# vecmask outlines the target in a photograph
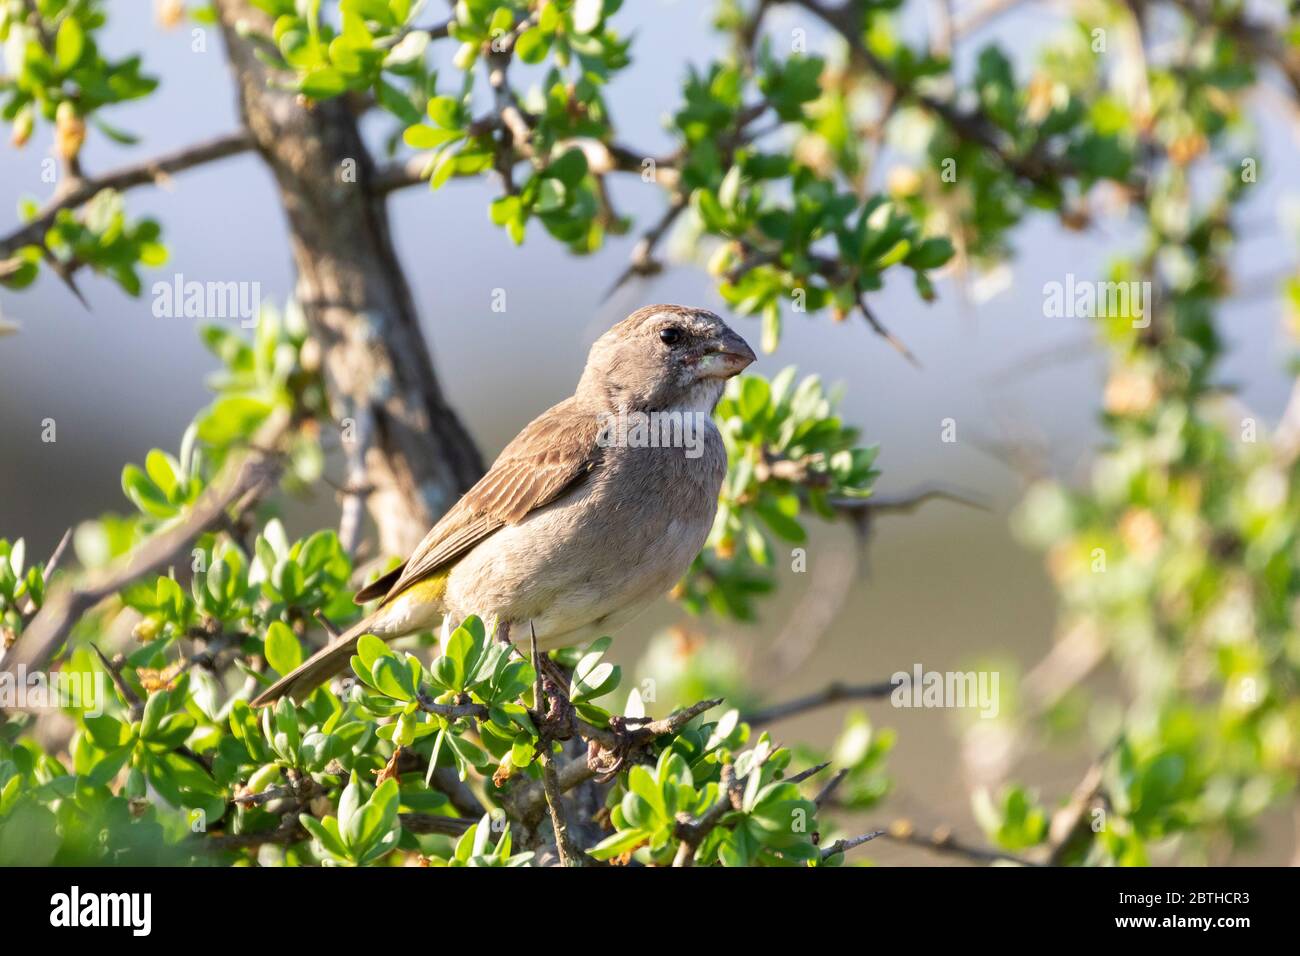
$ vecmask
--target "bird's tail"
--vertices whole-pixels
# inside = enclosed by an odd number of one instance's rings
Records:
[[[253,707],[261,707],[275,702],[287,694],[299,703],[317,687],[346,669],[355,650],[360,637],[371,631],[382,614],[381,610],[364,618],[314,654],[309,659],[261,693],[251,702]]]

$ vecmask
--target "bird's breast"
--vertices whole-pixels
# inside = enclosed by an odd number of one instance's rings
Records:
[[[541,641],[550,646],[566,643],[612,631],[632,613],[664,594],[681,577],[703,545],[712,525],[725,469],[725,448],[711,420],[707,431],[687,436],[682,443],[630,441],[603,448],[600,467],[583,483],[553,503],[534,512],[519,523],[501,528],[455,565],[448,582],[446,602],[457,613],[495,614],[502,619],[532,622]]]

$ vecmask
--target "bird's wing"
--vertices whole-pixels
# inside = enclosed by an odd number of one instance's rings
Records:
[[[504,525],[517,523],[530,513],[558,499],[601,465],[601,449],[597,441],[601,426],[597,415],[576,410],[569,399],[536,418],[505,448],[486,474],[434,525],[404,565],[357,594],[357,601],[372,600],[382,592],[384,602],[390,601],[408,587],[453,562]]]

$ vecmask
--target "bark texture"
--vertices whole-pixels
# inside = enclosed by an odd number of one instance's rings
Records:
[[[275,85],[276,75],[254,54],[258,40],[240,35],[240,22],[267,36],[271,33],[271,19],[242,0],[217,0],[216,5],[238,91],[242,117],[257,149],[273,172],[289,226],[297,275],[296,294],[322,350],[322,363],[345,450],[350,457],[349,484],[361,493],[378,528],[381,553],[406,556],[437,517],[482,474],[482,462],[468,434],[442,395],[406,279],[396,255],[383,196],[370,187],[376,171],[346,97],[313,104]]]

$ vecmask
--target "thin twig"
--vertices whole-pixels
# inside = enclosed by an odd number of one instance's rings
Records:
[[[67,528],[56,547],[42,569],[42,577],[44,584],[47,588],[71,540],[73,532],[73,528]],[[29,597],[23,610],[24,619],[30,619],[38,610],[33,599]]]
[[[335,640],[340,637],[342,632],[328,619],[321,609],[318,608],[313,611],[313,616],[321,625],[326,632],[331,641]]]
[[[922,367],[919,361],[906,345],[881,323],[866,303],[865,298],[860,296],[858,300],[858,306],[864,317],[873,330],[884,339],[908,361],[918,369]]]
[[[475,820],[471,819],[450,817],[432,814],[414,813],[399,814],[399,820],[403,828],[412,834],[441,834],[453,836],[460,836],[474,824]]]
[[[639,239],[633,249],[628,266],[615,280],[602,297],[602,301],[607,301],[634,276],[647,276],[656,274],[662,268],[654,259],[654,250],[687,206],[686,198],[680,194],[676,194],[660,219]]]
[[[754,729],[783,719],[838,702],[850,700],[871,700],[889,697],[896,685],[891,681],[870,684],[854,685],[834,682],[811,694],[782,703],[760,709],[740,718]]]
[[[1042,865],[1031,860],[1000,850],[971,845],[959,840],[947,826],[936,827],[929,834],[918,834],[908,820],[896,820],[883,833],[886,838],[894,842],[928,850],[935,853],[962,858],[970,862],[986,864],[993,863],[1009,863],[1029,867]]]
[[[97,644],[91,643],[92,648],[119,693],[128,706],[133,721],[138,720],[144,709],[144,704],[134,690],[125,680],[121,673],[121,668],[115,665],[104,653]]]
[[[841,768],[823,788],[814,799],[814,803],[819,809],[827,802],[849,773],[849,768]]]
[[[913,84],[901,82],[887,63],[879,58],[866,44],[862,30],[864,7],[852,1],[832,8],[817,0],[792,0],[798,5],[808,10],[841,35],[848,45],[855,60],[863,65],[888,91],[936,116],[959,138],[983,147],[1014,175],[1039,188],[1054,191],[1058,189],[1058,177],[1072,175],[1076,172],[1072,165],[1060,158],[1050,160],[1034,151],[1024,155],[1017,155],[1011,151],[994,124],[978,111],[966,112],[954,105],[919,91]]]
[[[556,769],[554,764],[551,739],[543,731],[539,743],[539,748],[544,792],[552,823],[557,851],[561,866],[568,867],[582,867],[585,862],[585,856],[574,840],[566,818]],[[535,706],[539,713],[545,713],[546,709],[541,667],[535,627],[531,634],[531,657],[535,675],[534,688]]]
[[[822,850],[821,858],[824,862],[833,856],[844,853],[851,849],[871,841],[885,834],[885,830],[877,830],[852,838],[841,838]]]
[[[1048,865],[1060,865],[1073,836],[1084,823],[1085,814],[1093,805],[1103,786],[1106,764],[1118,744],[1118,738],[1109,745],[1088,768],[1065,805],[1054,813],[1049,826],[1048,839]]]
[[[40,243],[60,211],[81,206],[104,189],[124,190],[138,186],[163,182],[169,175],[210,162],[245,152],[253,148],[252,138],[246,131],[241,130],[140,162],[121,167],[100,176],[65,180],[65,185],[31,220],[0,239],[0,259],[6,258],[22,247]]]
[[[696,717],[723,702],[721,698],[699,702],[689,707],[680,709],[663,719],[644,721],[626,720],[634,746],[644,746],[660,736],[675,733]],[[513,791],[504,799],[509,815],[528,823],[534,822],[547,807],[542,784],[534,782]],[[578,758],[558,767],[559,792],[566,792],[592,778],[596,773],[585,758]],[[607,749],[614,749],[619,743],[618,735],[604,728],[598,728],[580,719],[575,721],[576,734],[588,740],[595,740]],[[466,707],[478,709],[473,714],[459,713],[454,716],[476,716],[486,720],[487,708],[471,704]],[[437,707],[464,709],[456,705],[433,705]]]
[[[800,783],[814,776],[830,766],[831,761],[825,761],[785,779],[785,782],[796,783]]]

